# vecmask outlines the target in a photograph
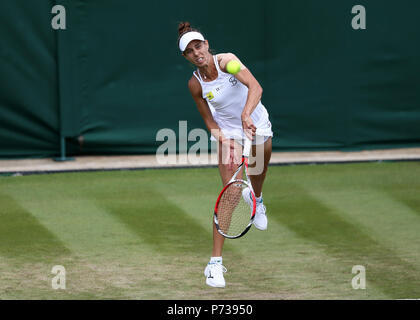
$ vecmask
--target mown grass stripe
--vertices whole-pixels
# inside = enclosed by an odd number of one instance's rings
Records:
[[[326,253],[340,259],[340,263],[346,265],[350,268],[354,265],[361,265],[365,266],[369,275],[367,281],[380,289],[389,296],[395,298],[406,298],[407,296],[420,295],[420,289],[418,285],[420,278],[415,267],[402,260],[392,251],[376,242],[368,235],[360,230],[358,226],[343,219],[332,209],[311,195],[300,186],[290,184],[282,187],[283,197],[276,200],[276,206],[282,213],[274,216],[277,221],[285,225],[301,237],[323,246]]]
[[[15,259],[28,260],[26,259],[42,261],[56,258],[62,256],[68,255],[70,251],[62,241],[40,223],[37,218],[32,215],[31,212],[22,207],[17,201],[8,195],[4,194],[0,194],[0,255]]]
[[[420,219],[412,209],[405,204],[391,197],[390,194],[383,191],[365,187],[364,189],[360,190],[335,191],[331,190],[306,190],[312,195],[329,207],[334,209],[334,211],[348,221],[356,225],[365,233],[369,234],[371,238],[394,251],[394,253],[406,261],[419,266],[420,273],[420,253],[418,249],[420,248]]]
[[[212,238],[208,231],[195,221],[179,207],[161,195],[161,193],[150,188],[145,188],[141,190],[138,189],[122,193],[102,195],[98,199],[98,204],[125,225],[159,253],[171,254],[194,254],[199,256],[208,253],[210,247],[212,242]]]
[[[72,256],[65,261],[71,279],[65,298],[100,298],[169,299],[173,298],[190,299],[301,299],[361,299],[408,298],[418,296],[415,285],[418,281],[414,255],[411,264],[401,260],[401,251],[394,250],[404,243],[403,228],[397,233],[400,242],[392,248],[375,232],[352,217],[353,212],[344,212],[318,198],[310,190],[349,192],[364,187],[386,193],[385,184],[389,189],[418,190],[419,184],[416,175],[418,164],[408,163],[284,167],[270,167],[264,188],[264,196],[269,216],[269,230],[264,232],[253,229],[244,238],[227,242],[224,258],[228,271],[226,275],[227,288],[217,291],[205,285],[203,271],[212,244],[211,219],[207,206],[213,206],[212,194],[217,194],[220,189],[220,179],[217,169],[205,169],[80,173],[0,178],[0,187],[26,211],[35,217],[38,222],[72,251]],[[50,298],[48,282],[38,277],[50,276],[51,265],[40,260],[33,271],[31,264],[21,260],[21,265],[0,278],[0,287],[10,290],[10,286],[21,285],[20,271],[39,280],[19,291],[8,292],[5,297]],[[364,263],[367,270],[367,290],[355,290],[351,289],[351,266]],[[404,208],[406,216],[417,217],[404,202],[393,202],[397,210]],[[0,268],[8,270],[12,259],[4,256]],[[188,226],[195,229],[191,238],[188,234]],[[166,232],[159,234],[160,223]],[[389,221],[380,221],[387,226]]]
[[[386,192],[388,198],[392,198],[403,204],[411,209],[411,213],[416,214],[420,218],[420,186],[414,187],[410,186],[401,186],[397,188],[390,188],[384,185],[383,191]],[[420,174],[418,178],[420,180]]]

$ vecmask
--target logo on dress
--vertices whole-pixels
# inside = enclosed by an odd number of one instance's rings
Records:
[[[212,92],[210,92],[206,94],[206,98],[209,100],[211,100],[215,97],[214,96]]]
[[[233,76],[229,78],[229,82],[233,85],[231,86],[235,86],[237,83],[237,79]]]

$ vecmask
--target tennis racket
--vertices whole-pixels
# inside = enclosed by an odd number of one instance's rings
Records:
[[[233,239],[238,238],[246,234],[252,225],[255,216],[256,208],[256,199],[248,174],[248,160],[251,147],[251,140],[245,137],[245,141],[243,151],[241,163],[228,183],[223,188],[217,199],[214,212],[214,222],[217,229],[220,234],[227,238]],[[246,180],[241,179],[237,179],[238,174],[244,169]]]

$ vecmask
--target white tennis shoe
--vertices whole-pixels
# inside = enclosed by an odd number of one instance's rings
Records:
[[[253,222],[256,228],[263,231],[267,229],[268,222],[266,214],[266,208],[262,201],[261,203],[257,203],[256,212],[254,219],[254,222]]]
[[[206,284],[213,287],[221,287],[219,288],[225,287],[225,280],[223,274],[228,270],[220,263],[208,263],[204,271],[204,274],[206,278]]]
[[[254,224],[256,228],[263,231],[267,229],[268,222],[266,214],[266,208],[261,199],[261,202],[257,201],[256,204],[256,213],[255,215],[253,224]],[[242,195],[245,201],[251,206],[252,206],[252,200],[250,191],[249,186],[242,191]]]

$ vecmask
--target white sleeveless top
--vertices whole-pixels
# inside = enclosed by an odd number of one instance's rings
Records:
[[[217,55],[213,56],[218,75],[217,79],[209,82],[203,81],[198,70],[193,74],[201,84],[203,97],[207,102],[212,113],[214,119],[222,131],[226,138],[233,139],[237,139],[241,140],[243,137],[243,130],[242,126],[241,115],[247,100],[248,92],[248,88],[231,74],[221,71],[219,64],[217,60]],[[267,111],[260,101],[251,115],[252,120],[257,129],[255,135],[266,136],[273,136],[272,130]],[[210,140],[215,140],[213,136]]]

